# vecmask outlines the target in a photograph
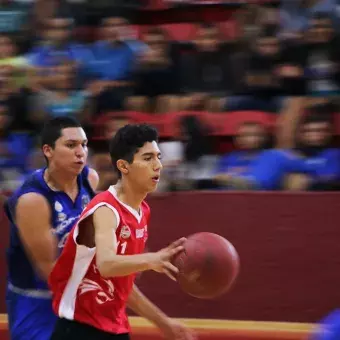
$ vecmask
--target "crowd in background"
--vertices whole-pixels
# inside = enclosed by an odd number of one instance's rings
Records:
[[[237,29],[231,38],[218,22],[191,22],[193,32],[189,38],[176,40],[163,25],[135,25],[136,16],[132,17],[120,8],[128,5],[138,12],[146,1],[116,1],[105,4],[112,7],[109,12],[95,10],[95,4],[84,1],[39,0],[33,1],[0,0],[0,189],[13,191],[27,174],[45,165],[38,138],[41,127],[47,118],[65,115],[74,116],[83,124],[89,139],[89,163],[99,171],[101,191],[117,179],[111,169],[106,142],[119,127],[129,122],[128,112],[139,112],[158,117],[184,111],[179,125],[181,133],[172,138],[161,138],[160,145],[163,154],[164,172],[159,191],[188,190],[338,190],[340,175],[340,152],[337,147],[334,120],[340,109],[340,46],[339,41],[340,3],[335,0],[283,0],[279,3],[268,1],[264,4],[251,3],[233,8],[232,19]],[[250,118],[241,122],[232,136],[211,137],[209,129],[193,112],[224,113],[255,110],[275,115],[276,123],[274,130]],[[81,33],[85,25],[91,38],[85,38]],[[104,116],[108,117],[104,125],[99,123]],[[100,8],[101,1],[95,1]]]

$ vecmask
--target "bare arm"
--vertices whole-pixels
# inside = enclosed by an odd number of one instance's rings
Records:
[[[105,206],[97,208],[93,215],[93,221],[95,232],[96,258],[97,262],[97,266],[102,277],[126,276],[134,273],[149,270],[153,270],[164,273],[170,276],[174,273],[178,272],[177,268],[170,263],[170,258],[183,249],[182,244],[184,240],[179,240],[167,247],[156,253],[149,253],[134,255],[117,255],[117,241],[115,231],[118,225],[117,217],[111,209]]]
[[[277,124],[278,128],[277,135],[277,148],[291,148],[295,146],[295,138],[296,130],[303,115],[306,105],[306,99],[302,97],[293,97],[286,99],[285,105],[280,113]]]
[[[196,340],[196,337],[192,330],[188,329],[187,327],[176,320],[170,318],[166,315],[146,297],[142,294],[135,284],[127,302],[127,306],[136,313],[141,316],[145,318],[154,324],[162,331],[165,338],[168,339],[195,340]]]
[[[54,265],[57,254],[57,241],[55,236],[52,232],[52,228],[50,224],[51,211],[47,201],[42,195],[34,193],[28,193],[20,197],[16,210],[16,223],[18,227],[19,235],[23,243],[27,253],[36,268],[43,279],[47,280],[48,277]]]
[[[140,291],[135,284],[131,293],[128,298],[127,305],[132,311],[141,316],[145,318],[157,326],[157,327],[162,328],[166,327],[169,322],[169,318],[156,306]]]

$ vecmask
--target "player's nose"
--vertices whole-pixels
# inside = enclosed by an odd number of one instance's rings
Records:
[[[86,153],[83,146],[81,145],[80,145],[75,149],[76,155],[79,159],[80,158],[85,156],[86,154]]]
[[[154,168],[154,171],[160,171],[163,167],[161,160],[157,158]]]

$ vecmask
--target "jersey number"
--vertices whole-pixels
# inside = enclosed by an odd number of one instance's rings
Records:
[[[125,254],[125,253],[127,246],[127,242],[120,243],[120,240],[117,245],[117,253],[120,254]]]

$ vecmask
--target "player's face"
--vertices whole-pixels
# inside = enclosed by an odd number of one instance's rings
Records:
[[[83,169],[86,163],[88,153],[87,146],[87,138],[85,133],[82,128],[66,128],[62,130],[62,134],[60,138],[55,142],[55,147],[51,148],[50,146],[44,145],[44,155],[48,158],[50,166],[54,166],[56,168],[61,169],[77,176]]]
[[[151,192],[155,190],[160,179],[160,175],[162,168],[161,157],[161,153],[159,148],[156,142],[146,142],[138,151],[134,156],[134,159],[132,163],[127,165],[128,167],[128,174],[129,179],[139,190],[147,192]]]

